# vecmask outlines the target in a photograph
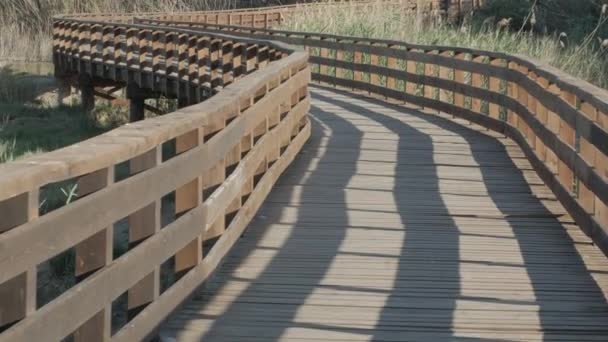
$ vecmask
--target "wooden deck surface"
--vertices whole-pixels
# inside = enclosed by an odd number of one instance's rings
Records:
[[[161,328],[163,341],[544,341],[608,341],[608,261],[603,256],[565,214],[564,210],[535,174],[517,146],[497,134],[442,116],[431,115],[332,89],[313,86],[313,136],[303,152],[283,176],[211,283]]]

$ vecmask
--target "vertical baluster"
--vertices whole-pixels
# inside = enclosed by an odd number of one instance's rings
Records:
[[[91,37],[91,60],[94,62],[98,62],[102,57],[103,49],[102,45],[100,50],[100,44],[104,44],[102,42],[103,34],[101,25],[96,24],[92,26]]]
[[[362,54],[359,48],[360,43],[354,40],[353,45],[355,46],[354,57],[353,55],[354,62],[355,64],[360,65],[362,64]],[[353,80],[356,81],[361,81],[362,79],[362,75],[361,71],[357,70],[356,69],[353,73]]]
[[[267,46],[259,46],[257,52],[257,69],[261,69],[265,68],[268,64],[270,59],[269,58],[269,47]]]
[[[608,203],[605,203],[596,196],[595,203],[595,212],[596,220],[604,227],[608,227]],[[608,155],[605,154],[598,151],[595,157],[595,167],[597,172],[603,179],[603,180],[608,182]],[[597,118],[596,122],[600,128],[602,128],[608,132],[608,117],[607,113],[597,111]]]
[[[199,93],[203,90],[210,91],[211,87],[211,83],[210,82],[211,78],[210,71],[210,43],[209,38],[205,37],[199,37],[197,40],[197,51],[198,49],[197,58],[198,64],[199,86]]]
[[[198,67],[198,60],[197,62],[198,54],[197,37],[193,35],[188,37],[188,53],[188,59],[186,63],[188,84],[187,83],[188,91],[188,100],[189,104],[201,102],[200,93],[201,92],[197,91],[198,87],[193,84],[199,80]]]
[[[465,72],[459,69],[455,68],[454,73],[454,81],[459,84],[464,84],[465,82]],[[455,91],[454,97],[454,101],[455,105],[461,108],[465,107],[464,95],[462,93],[456,92]],[[459,52],[455,52],[454,57],[456,59],[461,60],[465,60],[466,55],[464,54],[466,53]]]
[[[574,189],[574,174],[572,169],[561,160],[558,160],[558,175],[561,183],[572,193]],[[559,138],[570,147],[575,148],[575,128],[571,127],[564,119],[560,119],[559,130]],[[560,96],[560,97],[572,107],[576,108],[576,96],[568,91],[562,90]]]
[[[202,186],[202,175],[179,188],[175,191],[175,210],[176,218],[201,204],[203,191]],[[200,263],[202,259],[202,241],[205,228],[205,222],[201,222],[200,231],[202,233],[189,243],[175,255],[175,272],[179,274],[185,272]],[[180,154],[199,146],[203,143],[204,133],[202,128],[200,128],[189,132],[176,138],[176,154]]]
[[[531,95],[527,95],[527,105],[528,109],[533,116],[537,118],[538,110],[537,101],[535,97]],[[534,132],[527,123],[524,122],[527,134],[528,141],[532,149],[536,151],[536,145],[537,137]],[[527,77],[531,80],[536,83],[537,81],[537,76],[535,72],[529,70]]]
[[[36,301],[37,267],[32,267],[19,275],[1,284],[0,285],[0,331],[6,326],[24,318],[32,313],[36,310]],[[35,189],[28,192],[0,201],[0,233],[12,229],[35,219],[38,217],[39,199],[39,190]]]
[[[189,38],[187,34],[180,34],[177,36],[178,44],[176,49],[177,51],[177,92],[176,96],[180,99],[185,103],[190,104],[189,78]]]
[[[580,182],[578,190],[578,197],[581,205],[588,214],[595,215],[595,205],[596,199],[594,194],[584,183]],[[602,154],[595,151],[597,150],[586,138],[580,137],[580,152],[581,156],[591,167],[596,168],[596,154]],[[581,102],[581,112],[592,122],[597,122],[598,117],[596,108],[587,102]]]
[[[109,226],[75,246],[75,276],[80,280],[99,269],[111,263],[113,259],[113,226]],[[75,331],[74,336],[74,341],[105,341],[109,339],[111,331],[111,304],[107,306],[83,324],[80,328]],[[78,192],[79,198],[81,198],[111,185],[114,181],[114,167],[109,167],[81,177],[78,182]]]
[[[203,174],[203,188],[204,198],[206,198],[212,194],[215,189],[223,183],[226,177],[226,163],[225,158],[219,161]],[[204,241],[215,239],[222,235],[225,229],[225,217],[223,213],[213,221],[207,221],[206,233],[204,235]],[[209,136],[224,128],[226,122],[225,118],[221,118],[216,121],[211,123],[205,127],[205,135]]]
[[[527,91],[524,87],[518,86],[518,101],[524,108],[528,108],[528,95]],[[518,119],[517,126],[519,131],[522,132],[525,137],[530,140],[529,128],[524,119]],[[524,66],[519,66],[518,69],[519,73],[524,77],[528,77],[528,68]]]
[[[327,62],[323,60],[320,64],[319,69],[320,67],[319,71],[321,75],[327,75],[328,73],[328,69]],[[324,47],[320,47],[320,57],[323,59],[327,59],[328,55],[328,49]],[[326,41],[326,37],[321,37],[320,40],[322,43]]]
[[[536,114],[539,121],[543,126],[548,127],[548,112],[545,106],[538,100],[536,103]],[[541,138],[537,136],[535,146],[535,151],[541,161],[546,162],[547,160],[547,149]],[[548,89],[549,83],[545,78],[537,76],[536,80],[539,85],[544,89]]]
[[[439,98],[441,102],[448,103],[453,103],[454,93],[453,91],[443,88],[445,89],[440,89]],[[452,69],[444,66],[439,66],[439,77],[442,79],[449,80],[452,75]],[[442,57],[451,58],[453,54],[452,51],[439,51],[439,53]]]
[[[547,110],[547,126],[550,131],[557,136],[559,135],[560,125],[560,120],[559,116],[555,113],[551,111]],[[558,159],[556,155],[551,148],[547,148],[546,151],[547,164],[552,173],[557,174],[558,170]],[[555,84],[549,83],[547,90],[554,95],[559,96],[560,90]]]
[[[223,43],[221,39],[217,39],[211,38],[210,52],[211,72],[211,84],[212,92],[217,92],[223,85],[223,81],[221,73],[222,67],[222,62],[221,58],[222,50]]]
[[[508,84],[508,96],[516,101],[519,99],[518,93],[519,89],[517,83],[509,81]],[[518,116],[513,110],[509,109],[508,111],[507,122],[512,126],[516,128],[518,127]],[[514,73],[518,71],[519,66],[514,62],[508,62],[509,73]]]
[[[381,85],[380,84],[380,77],[381,76],[374,72],[369,71],[369,83],[373,86]],[[371,51],[370,56],[370,60],[369,64],[373,66],[379,66],[379,56]],[[373,52],[375,46],[378,46],[374,43],[369,43],[370,47]]]
[[[243,62],[246,58],[244,59],[246,45],[243,43],[235,42],[233,48],[233,56],[232,63],[233,75],[234,79],[238,78],[245,73]]]
[[[424,85],[423,90],[424,97],[430,99],[435,99],[436,95],[436,88],[432,86],[428,85]],[[435,75],[435,65],[431,63],[425,63],[424,66],[424,75],[427,77],[434,77]],[[430,50],[424,52],[428,55],[435,55],[438,51]]]
[[[258,49],[258,45],[256,44],[248,44],[247,48],[246,65],[246,73],[248,74],[256,69],[258,52],[257,54]]]
[[[478,88],[483,88],[483,76],[478,73],[472,73],[471,80],[472,78],[472,86]],[[477,97],[472,97],[471,104],[472,110],[477,113],[482,113],[482,100]],[[485,60],[485,56],[479,55],[472,55],[472,62],[483,64]]]
[[[489,82],[489,90],[495,93],[501,93],[500,85],[501,87],[501,80],[496,77],[490,77]],[[500,119],[500,105],[495,103],[489,103],[489,116],[495,119]],[[490,58],[490,65],[496,67],[502,67],[504,63],[502,59],[494,58]]]
[[[152,71],[156,78],[160,71],[164,75],[160,78],[159,87],[160,92],[166,92],[166,66],[165,62],[166,54],[166,33],[163,31],[156,31],[152,33],[152,39],[151,43],[152,47]]]
[[[146,239],[159,231],[161,226],[161,200],[158,199],[148,205],[132,214],[128,217],[129,227],[129,240],[130,248],[132,248]],[[129,317],[133,317],[158,297],[160,285],[159,282],[159,266],[156,266],[154,270],[128,290],[128,304]],[[133,175],[157,166],[162,162],[162,148],[159,145],[151,150],[135,158],[130,161],[130,173]]]
[[[340,47],[341,40],[337,38],[336,42],[338,45],[337,50],[336,48],[335,59],[336,63],[334,64],[336,65],[335,72],[335,77],[341,80],[344,76],[344,68],[338,67],[338,63],[344,61],[344,53],[342,49]],[[336,85],[335,82],[334,85]]]
[[[391,74],[387,76],[386,85],[388,89],[392,90],[396,89],[396,81],[395,77],[393,77],[391,72]],[[396,58],[392,56],[388,56],[387,59],[387,68],[391,69],[392,70],[396,69]],[[390,44],[386,46],[390,49],[395,49],[394,45]]]

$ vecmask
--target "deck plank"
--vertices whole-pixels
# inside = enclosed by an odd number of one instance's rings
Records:
[[[517,146],[506,138],[460,120],[425,113],[325,87],[313,87],[313,136],[299,157],[285,173],[213,280],[163,326],[160,334],[163,341],[572,341],[608,341],[608,264],[605,257],[578,228],[534,172]]]

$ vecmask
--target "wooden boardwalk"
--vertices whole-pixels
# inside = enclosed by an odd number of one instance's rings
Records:
[[[568,217],[564,210],[534,172],[515,144],[497,134],[448,117],[431,115],[337,90],[313,86],[313,136],[301,154],[284,175],[210,284],[165,323],[160,333],[163,341],[289,341],[438,341],[442,340],[491,341],[608,341],[608,265],[604,256]]]

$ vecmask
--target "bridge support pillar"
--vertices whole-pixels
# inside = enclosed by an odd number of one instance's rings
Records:
[[[95,106],[95,93],[93,81],[86,77],[79,78],[79,86],[81,97],[81,104],[83,109],[86,114],[88,114],[92,112]]]
[[[72,89],[71,84],[71,82],[69,78],[65,78],[61,77],[63,78],[57,78],[57,85],[58,91],[57,106],[61,106],[66,104],[66,98],[68,98],[71,94]]]
[[[134,122],[142,120],[145,118],[145,98],[141,97],[132,97],[134,98],[130,98],[130,122]]]
[[[130,122],[134,122],[142,120],[145,118],[145,105],[146,93],[136,84],[132,83],[127,86],[127,97],[130,102],[130,112],[129,110],[130,118]]]

